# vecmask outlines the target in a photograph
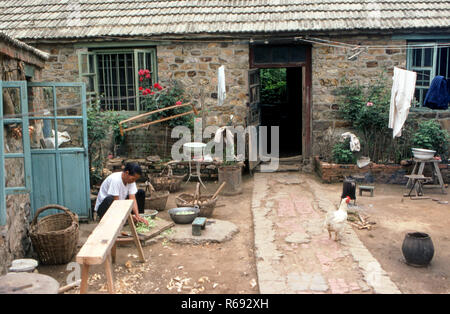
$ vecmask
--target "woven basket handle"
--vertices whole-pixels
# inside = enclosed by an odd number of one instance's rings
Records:
[[[37,223],[37,219],[40,214],[44,211],[50,209],[56,209],[64,211],[71,216],[74,221],[75,221],[75,215],[67,208],[63,206],[56,204],[50,204],[40,208],[36,211],[35,216],[32,221],[31,225],[35,225]]]

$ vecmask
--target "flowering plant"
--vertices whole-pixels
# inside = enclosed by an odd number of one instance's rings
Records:
[[[149,69],[142,69],[138,71],[140,84],[139,88],[141,100],[140,101],[143,110],[148,112],[159,109],[176,105],[179,106],[186,102],[184,92],[179,83],[175,81],[170,83],[169,86],[165,87],[158,83],[152,83],[151,75]],[[167,117],[186,112],[192,110],[187,106],[155,113],[148,117],[150,118],[148,119],[155,120]],[[190,127],[194,124],[193,123],[191,115],[186,115],[166,122],[171,127],[179,125],[186,125]]]

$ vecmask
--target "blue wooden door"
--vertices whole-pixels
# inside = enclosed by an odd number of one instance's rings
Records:
[[[32,194],[31,199],[32,210],[33,214],[41,207],[50,204],[59,204],[68,208],[73,212],[77,213],[80,219],[87,219],[91,218],[90,203],[90,194],[87,131],[86,98],[86,88],[84,83],[54,83],[41,82],[37,83],[29,83],[28,88],[31,95],[29,102],[29,122],[38,128],[36,133],[42,135],[31,141]],[[49,210],[42,215],[57,213],[57,210]]]

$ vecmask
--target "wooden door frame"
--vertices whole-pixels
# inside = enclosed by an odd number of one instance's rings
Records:
[[[302,69],[302,156],[309,158],[311,157],[312,149],[311,145],[312,143],[312,102],[311,98],[312,82],[312,50],[310,45],[306,46],[306,62],[284,63],[256,64],[253,61],[254,52],[252,47],[250,47],[249,60],[249,65],[250,69],[278,68],[301,67]]]

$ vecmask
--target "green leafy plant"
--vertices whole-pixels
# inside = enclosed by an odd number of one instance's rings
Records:
[[[419,123],[417,131],[413,134],[412,143],[415,148],[419,148],[426,149],[435,150],[438,155],[446,156],[448,149],[449,133],[444,129],[442,129],[441,125],[435,120],[426,120]]]
[[[286,76],[286,68],[280,68],[278,69],[261,69],[260,75],[261,77],[261,102],[267,104],[272,104],[279,103],[285,101],[287,97]]]
[[[348,164],[355,163],[355,157],[353,153],[350,149],[350,139],[346,138],[343,142],[338,142],[333,146],[332,151],[332,156],[333,160],[335,163],[344,164]]]
[[[124,139],[120,133],[119,126],[119,122],[125,119],[126,115],[123,113],[115,111],[102,111],[100,108],[100,99],[87,106],[87,115],[88,147],[89,155],[90,177],[91,184],[98,184],[103,178],[102,173],[105,157],[100,142],[108,137],[109,132],[113,131],[113,140],[115,144],[122,144]]]
[[[356,135],[360,138],[361,146],[361,155],[368,156],[373,162],[400,162],[402,159],[411,157],[411,152],[410,147],[412,130],[415,122],[407,121],[403,127],[402,137],[393,139],[392,136],[392,129],[388,128],[391,88],[388,84],[389,81],[382,74],[378,80],[368,86],[363,86],[356,83],[347,82],[345,79],[341,80],[341,85],[336,91],[339,103],[339,113],[344,120],[351,122],[352,126],[356,131]]]

